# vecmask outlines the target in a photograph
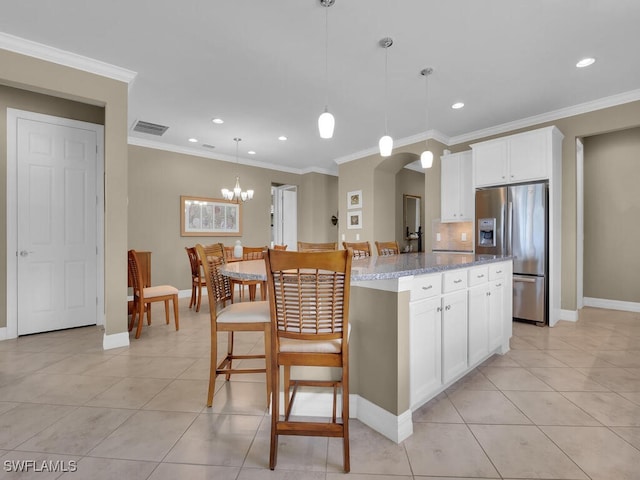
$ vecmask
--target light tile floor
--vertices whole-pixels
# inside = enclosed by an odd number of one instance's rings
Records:
[[[132,339],[130,348],[102,351],[102,331],[96,326],[31,336],[0,342],[0,478],[125,479],[289,479],[334,480],[342,475],[342,445],[338,439],[281,437],[277,470],[268,470],[269,417],[265,409],[265,387],[263,375],[236,376],[229,382],[219,381],[213,409],[204,407],[208,377],[209,321],[206,302],[198,315],[181,300],[181,331],[163,323],[161,309],[155,309],[156,323],[145,327],[139,340]],[[354,419],[351,424],[351,478],[359,480],[506,478],[511,479],[572,479],[623,480],[640,479],[640,314],[584,308],[577,323],[561,322],[551,329],[515,322],[510,353],[493,357],[413,414],[414,434],[399,446]],[[21,460],[33,460],[42,470],[43,460],[77,462],[77,473],[46,472],[9,473],[6,466]],[[259,333],[237,336],[238,349],[246,352],[263,348]]]

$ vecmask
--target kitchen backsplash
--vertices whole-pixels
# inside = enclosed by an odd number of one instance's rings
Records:
[[[432,250],[473,251],[473,222],[447,223],[443,223],[438,219],[432,221]]]

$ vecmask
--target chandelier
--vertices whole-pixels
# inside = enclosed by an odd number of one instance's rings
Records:
[[[254,190],[250,189],[243,192],[241,188],[239,182],[239,176],[236,176],[236,180],[235,187],[231,190],[224,188],[221,189],[221,192],[224,199],[230,201],[234,201],[237,203],[242,202],[253,199]],[[238,164],[238,149],[241,138],[236,137],[234,140],[236,143],[236,164]]]

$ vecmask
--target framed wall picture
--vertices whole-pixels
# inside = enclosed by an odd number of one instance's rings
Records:
[[[362,190],[358,190],[356,191],[352,191],[347,193],[347,208],[350,209],[358,208],[362,208]]]
[[[181,236],[241,236],[241,205],[227,200],[201,197],[180,196],[181,208]]]
[[[356,211],[351,211],[347,212],[347,229],[362,229],[362,210],[358,210]]]

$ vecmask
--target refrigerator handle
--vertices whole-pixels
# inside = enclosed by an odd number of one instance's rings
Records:
[[[507,233],[506,237],[507,241],[507,255],[512,256],[512,245],[513,225],[512,227],[513,219],[513,202],[508,202],[507,223]]]

